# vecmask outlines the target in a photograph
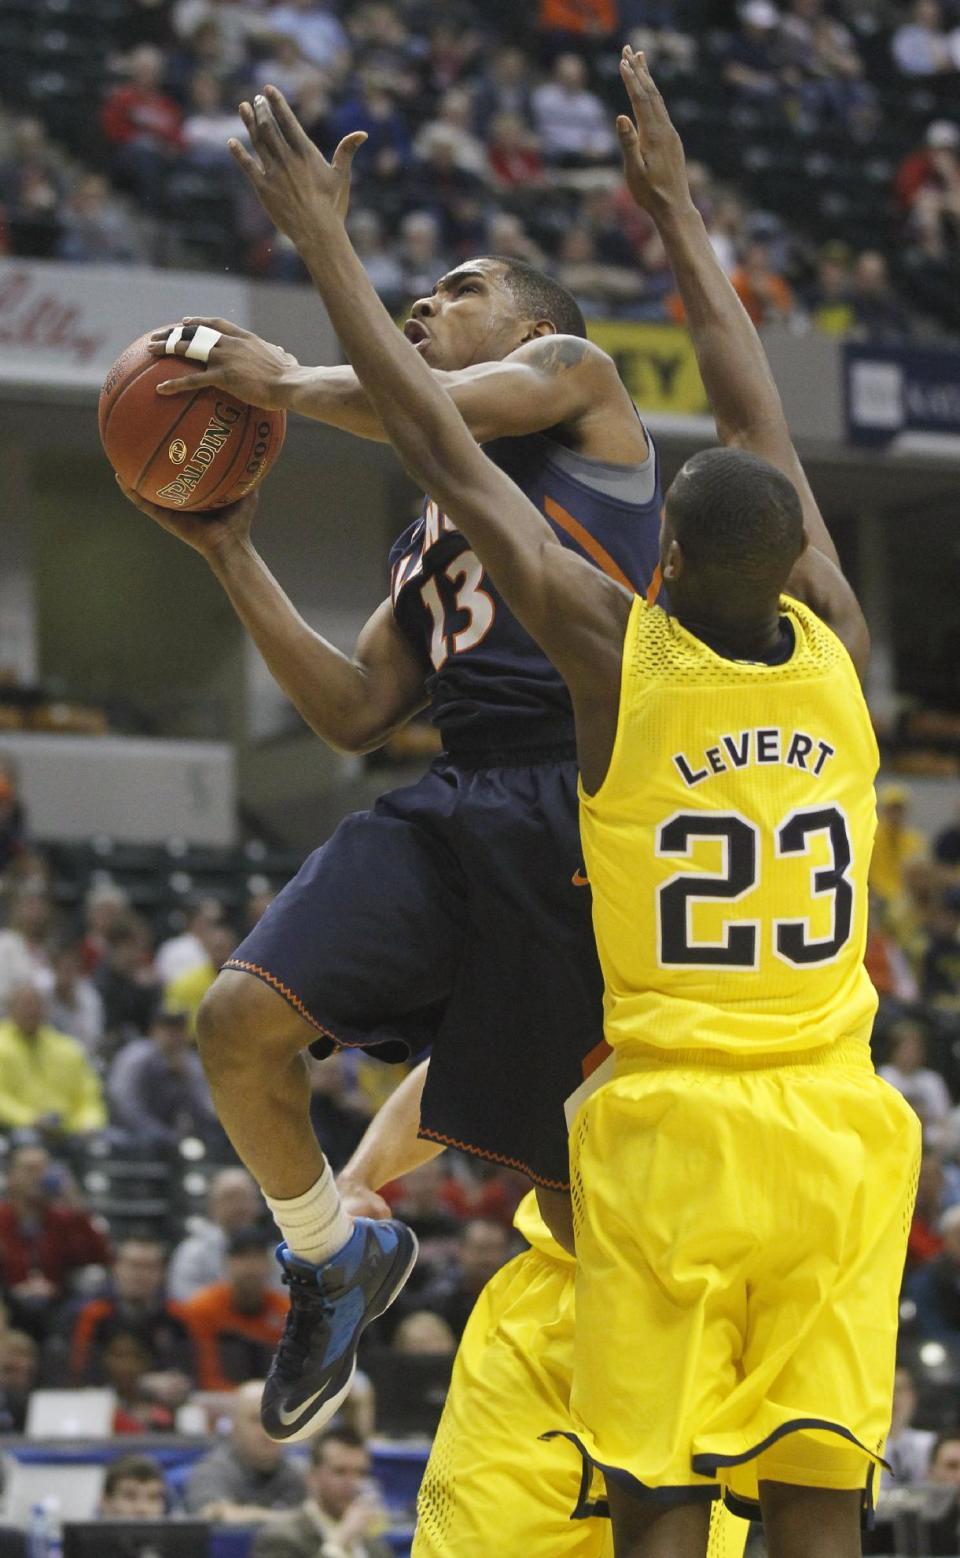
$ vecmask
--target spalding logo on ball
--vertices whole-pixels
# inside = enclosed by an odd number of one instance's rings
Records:
[[[220,509],[246,495],[265,477],[282,449],[286,428],[286,413],[254,407],[215,387],[201,388],[183,396],[158,396],[156,384],[198,371],[198,362],[175,356],[155,357],[149,354],[150,331],[126,348],[108,373],[100,394],[98,416],[100,436],[107,458],[124,483],[144,499],[166,508],[194,512]]]

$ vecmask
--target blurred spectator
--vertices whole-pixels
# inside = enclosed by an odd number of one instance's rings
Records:
[[[113,1119],[129,1136],[157,1149],[173,1148],[184,1136],[193,1135],[208,1141],[219,1134],[213,1104],[200,1059],[190,1035],[190,1013],[184,1008],[164,1003],[154,1018],[148,1037],[131,1041],[120,1049],[110,1070],[107,1088]]]
[[[491,217],[488,228],[488,248],[490,253],[520,260],[539,269],[545,268],[545,254],[530,237],[519,217],[509,212],[497,212]]]
[[[105,1474],[99,1509],[101,1519],[162,1521],[167,1512],[168,1499],[166,1483],[160,1464],[149,1455],[131,1454],[110,1462]]]
[[[352,243],[373,286],[390,311],[399,310],[407,300],[404,294],[401,269],[395,257],[387,248],[383,224],[379,216],[371,210],[356,210],[349,215],[348,228]]]
[[[65,182],[61,161],[49,139],[41,120],[25,115],[14,123],[11,159],[0,168],[0,205],[4,210],[12,252],[18,256],[48,258],[54,253],[60,234],[60,208],[65,189]]]
[[[613,161],[615,145],[610,116],[596,94],[588,88],[586,64],[578,54],[564,53],[555,62],[550,80],[537,87],[532,94],[532,107],[544,154],[547,160],[566,168],[586,167]]]
[[[873,92],[863,79],[864,69],[853,34],[845,24],[825,12],[823,0],[790,0],[789,8],[781,23],[778,40],[780,59],[798,79],[801,106],[808,125],[818,128],[832,117],[846,124],[865,129],[873,129]]]
[[[460,1237],[461,1223],[447,1202],[446,1193],[448,1178],[443,1157],[439,1155],[422,1163],[399,1180],[384,1187],[384,1196],[395,1215],[410,1225],[420,1241],[420,1259],[412,1280],[416,1283],[422,1269],[443,1262],[455,1248],[455,1242]]]
[[[929,925],[929,937],[923,959],[921,978],[921,991],[924,999],[941,1008],[953,1010],[960,1006],[960,888],[952,887],[944,893],[940,904],[934,912]]]
[[[880,898],[891,901],[901,896],[904,888],[904,866],[926,853],[926,843],[922,834],[908,825],[907,820],[910,792],[907,786],[899,783],[887,783],[880,787],[878,793],[878,821],[869,873],[869,886]]]
[[[269,12],[268,25],[271,33],[281,33],[293,37],[298,44],[303,56],[335,79],[345,73],[350,61],[350,49],[349,40],[341,24],[325,0],[285,0]]]
[[[106,1378],[105,1354],[113,1338],[119,1334],[139,1338],[146,1351],[148,1370],[181,1377],[169,1382],[169,1394],[183,1396],[194,1373],[194,1345],[189,1325],[180,1306],[167,1300],[164,1294],[165,1260],[163,1245],[149,1238],[127,1238],[120,1244],[112,1267],[110,1292],[105,1296],[90,1300],[80,1308],[73,1325],[70,1350],[70,1373],[76,1385],[102,1385]]]
[[[411,150],[409,129],[403,114],[398,110],[392,97],[377,84],[361,81],[360,94],[351,96],[333,115],[331,125],[331,152],[342,137],[354,131],[365,131],[368,138],[364,146],[360,173],[361,179],[367,179],[371,167],[384,151],[392,153],[395,159],[393,171],[405,166],[410,160]]]
[[[634,302],[641,298],[644,288],[643,277],[633,267],[620,267],[605,263],[598,255],[592,232],[585,225],[576,225],[566,230],[561,239],[558,259],[555,269],[557,280],[574,295],[586,314],[617,312],[622,304]]]
[[[50,962],[49,937],[52,913],[49,897],[44,882],[37,880],[23,883],[15,889],[12,897],[7,927],[0,931],[0,1014],[4,1011],[15,986],[31,981],[48,992],[52,988],[53,978]]]
[[[237,66],[233,58],[227,38],[217,18],[212,17],[200,22],[180,46],[168,55],[165,74],[167,89],[180,105],[189,104],[193,80],[197,74],[211,75],[238,99],[240,95]],[[240,14],[241,7],[232,3],[229,12]]]
[[[891,1427],[883,1454],[891,1469],[894,1482],[901,1485],[917,1484],[926,1480],[936,1437],[934,1432],[911,1427],[917,1406],[916,1385],[910,1369],[904,1366],[897,1366],[895,1378]]]
[[[298,1509],[308,1494],[305,1477],[298,1465],[285,1459],[284,1446],[267,1437],[259,1421],[263,1382],[247,1380],[236,1392],[232,1404],[232,1429],[230,1438],[197,1463],[185,1487],[184,1502],[187,1514],[216,1522],[255,1525],[275,1519],[275,1511]]]
[[[878,995],[911,1004],[919,998],[919,985],[909,960],[890,929],[886,904],[871,893],[869,901],[868,936],[864,956],[864,964]]]
[[[744,209],[738,196],[722,195],[714,201],[709,203],[704,218],[710,241],[719,262],[728,276],[736,269],[740,250],[745,242]]]
[[[47,1020],[47,999],[32,982],[15,986],[8,1000],[9,1017],[0,1022],[0,1124],[10,1127],[35,1127],[51,1129],[74,1135],[102,1129],[107,1117],[100,1082],[79,1042],[50,1026]]]
[[[815,328],[824,333],[840,336],[845,335],[851,330],[854,318],[850,287],[850,251],[845,243],[833,241],[824,246],[817,255],[815,280],[806,292],[805,301]]]
[[[19,771],[13,759],[0,753],[0,879],[23,856],[26,842],[26,812],[20,793]]]
[[[938,1151],[926,1146],[923,1152],[918,1179],[917,1193],[908,1242],[907,1262],[909,1269],[921,1266],[941,1253],[944,1244],[940,1230],[940,1220],[947,1207],[946,1186],[942,1159]]]
[[[24,1433],[30,1394],[38,1383],[40,1351],[36,1340],[24,1331],[9,1329],[0,1334],[0,1432],[20,1434]]]
[[[314,64],[304,57],[297,40],[293,35],[280,33],[275,36],[271,53],[254,64],[253,81],[258,89],[269,83],[277,87],[299,112],[303,111],[301,99],[318,85],[326,92],[327,84],[323,75]],[[315,108],[310,115],[312,119],[316,113]]]
[[[582,44],[589,39],[608,40],[616,28],[619,20],[616,0],[539,0],[538,26],[545,35],[557,34],[564,45]]]
[[[935,1485],[955,1487],[960,1487],[960,1433],[954,1430],[945,1430],[936,1437],[931,1454],[927,1482]],[[949,1544],[951,1548],[957,1546],[956,1541],[952,1540]],[[945,1551],[938,1545],[935,1551]],[[955,1526],[955,1512],[951,1523]],[[955,1538],[956,1534],[955,1528],[951,1533]]]
[[[533,112],[530,62],[522,49],[514,45],[506,45],[496,50],[486,71],[480,76],[474,100],[475,120],[481,132],[488,136],[492,125],[498,116],[505,114],[520,120],[528,127],[532,126]]]
[[[226,1279],[198,1291],[181,1306],[197,1342],[199,1384],[203,1390],[230,1390],[252,1374],[254,1367],[265,1373],[284,1327],[288,1305],[272,1284],[272,1244],[258,1228],[235,1232],[229,1240]]]
[[[931,189],[937,192],[956,189],[960,181],[960,128],[952,120],[938,119],[928,126],[922,148],[909,154],[901,163],[896,175],[895,186],[897,198],[904,211],[911,212],[919,194]]]
[[[623,227],[619,202],[621,190],[619,185],[591,189],[584,194],[580,209],[580,223],[590,229],[596,254],[604,262],[616,267],[637,269],[637,251],[634,242]],[[641,250],[641,266],[646,269]]]
[[[190,105],[182,126],[183,141],[187,160],[197,167],[233,169],[233,162],[226,143],[230,137],[247,144],[246,130],[235,107],[226,108],[224,100],[224,89],[216,75],[208,71],[197,71],[193,77],[190,88]]]
[[[890,1031],[889,1057],[887,1063],[880,1067],[880,1076],[900,1092],[915,1111],[926,1128],[934,1130],[945,1122],[951,1110],[950,1094],[942,1075],[926,1065],[926,1038],[924,1028],[914,1019],[905,1018],[894,1024]]]
[[[489,141],[487,152],[489,167],[499,187],[506,192],[516,188],[525,193],[531,186],[541,186],[545,180],[545,167],[537,141],[521,117],[514,113],[499,113],[489,126]]]
[[[92,974],[105,956],[108,934],[113,928],[130,910],[129,898],[126,892],[114,882],[100,883],[88,892],[84,901],[84,932],[80,943],[86,972]]]
[[[782,83],[778,51],[779,13],[770,0],[746,0],[739,10],[740,26],[730,44],[723,70],[724,79],[744,102],[773,102],[782,92]]]
[[[906,311],[897,298],[890,281],[886,258],[876,250],[861,252],[854,263],[850,296],[855,331],[862,338],[873,341],[902,339],[909,331],[909,319]]]
[[[401,245],[398,257],[401,264],[404,296],[410,300],[431,295],[437,279],[451,268],[449,258],[440,250],[440,224],[435,216],[426,211],[415,211],[406,216],[400,225]]]
[[[113,1434],[141,1434],[173,1431],[174,1414],[170,1406],[158,1399],[154,1389],[150,1349],[138,1331],[118,1329],[107,1340],[102,1350],[101,1362],[103,1382],[115,1392],[116,1404],[112,1425]]]
[[[936,835],[933,847],[934,856],[939,863],[952,871],[956,871],[960,866],[960,812],[958,812],[952,821]]]
[[[181,112],[176,102],[161,89],[164,66],[163,54],[151,45],[141,45],[130,54],[128,66],[129,83],[115,88],[105,97],[100,116],[101,131],[113,150],[111,164],[114,176],[123,187],[129,189],[147,206],[157,208],[160,203],[164,178],[182,149]]]
[[[487,1282],[510,1258],[511,1235],[501,1224],[483,1219],[474,1219],[463,1228],[458,1245],[458,1257],[454,1266],[423,1287],[416,1295],[416,1309],[429,1309],[441,1316],[459,1339],[478,1295]]]
[[[367,1105],[365,1098],[349,1074],[342,1054],[335,1053],[322,1061],[313,1061],[310,1065],[310,1116],[317,1139],[323,1142],[325,1154],[335,1171],[339,1170],[347,1161],[358,1144],[373,1112]]]
[[[244,935],[248,934],[259,922],[263,915],[277,896],[276,892],[268,886],[262,886],[250,892],[244,907],[243,920],[243,927]],[[358,215],[368,216],[374,213],[354,211],[351,216],[351,220],[355,220]]]
[[[417,66],[422,62],[425,44],[421,38],[412,36],[405,19],[389,0],[368,0],[349,8],[343,19],[349,31],[355,59],[362,59],[364,72],[378,78],[381,84],[405,102],[413,99],[421,91],[421,76]],[[460,28],[457,38],[463,38],[464,32]],[[444,91],[449,82],[444,82],[440,89]]]
[[[184,40],[195,40],[198,28],[212,23],[218,35],[225,71],[236,72],[246,65],[250,44],[263,38],[266,25],[258,0],[247,3],[243,0],[176,0],[172,10],[172,23],[177,36]],[[274,14],[270,12],[268,21],[272,24]]]
[[[425,94],[430,101],[469,75],[472,62],[480,47],[480,33],[468,24],[462,12],[458,20],[439,18],[429,26],[423,84]]]
[[[203,964],[177,976],[166,984],[164,999],[168,1009],[184,1011],[187,1015],[191,1033],[195,1028],[197,1014],[204,996],[212,985],[218,973],[238,944],[239,937],[234,927],[223,922],[204,926],[199,933],[206,950],[206,960]]]
[[[208,929],[221,923],[224,917],[223,907],[216,898],[204,897],[192,901],[188,908],[186,927],[183,932],[162,942],[155,951],[154,962],[157,978],[165,986],[181,975],[206,966],[210,960],[205,934]]]
[[[902,74],[913,77],[926,77],[957,69],[956,48],[944,27],[941,7],[937,0],[913,0],[908,21],[904,21],[894,32],[891,45],[894,62]]]
[[[392,1343],[393,1350],[409,1355],[454,1355],[457,1347],[457,1339],[450,1325],[441,1315],[426,1309],[417,1309],[400,1321],[395,1330]]]
[[[0,1286],[9,1296],[20,1325],[34,1334],[43,1334],[55,1305],[65,1297],[68,1284],[75,1273],[90,1266],[106,1266],[111,1258],[110,1246],[103,1232],[84,1211],[62,1199],[67,1182],[42,1145],[26,1143],[12,1148],[8,1166],[6,1198],[0,1202]]]
[[[390,1558],[394,1548],[375,1532],[387,1525],[387,1515],[379,1496],[370,1486],[371,1458],[363,1439],[351,1430],[333,1428],[320,1435],[311,1445],[311,1460],[307,1478],[308,1497],[300,1509],[259,1528],[254,1540],[250,1558],[317,1558],[318,1554],[347,1558]]]
[[[947,1341],[960,1341],[960,1206],[954,1206],[945,1212],[941,1222],[943,1250],[908,1276],[906,1290],[916,1306],[916,1330],[923,1338]]]
[[[458,170],[471,174],[480,179],[486,178],[488,172],[486,152],[483,145],[470,128],[472,113],[471,97],[468,91],[460,87],[448,89],[441,100],[439,114],[425,124],[413,143],[414,154],[422,163],[430,160],[433,148],[438,140],[449,147],[453,163]]]
[[[82,946],[78,943],[70,943],[63,946],[55,953],[53,961],[53,988],[50,996],[49,1013],[52,1026],[80,1042],[91,1061],[96,1057],[103,1038],[105,1024],[103,1002],[93,982],[85,976]]]
[[[134,263],[145,259],[146,251],[135,223],[112,195],[107,180],[100,173],[85,173],[79,180],[67,200],[62,212],[62,231],[57,252],[58,258],[76,263]]]
[[[222,1169],[211,1181],[208,1194],[208,1218],[198,1221],[193,1231],[176,1248],[170,1262],[167,1284],[170,1299],[183,1302],[200,1290],[222,1281],[226,1273],[228,1244],[232,1234],[252,1228],[264,1214],[265,1204],[256,1184],[246,1170],[238,1166]]]
[[[116,1041],[144,1035],[149,1029],[159,998],[159,992],[153,980],[151,971],[144,963],[144,927],[138,916],[128,913],[113,922],[105,937],[105,953],[95,972],[94,981],[103,1002],[106,1033]]]
[[[793,294],[788,283],[772,266],[770,247],[766,242],[755,240],[748,243],[740,263],[731,275],[731,282],[752,321],[758,328],[776,322],[785,322],[791,316],[794,306]],[[752,3],[766,3],[766,0],[752,0]]]

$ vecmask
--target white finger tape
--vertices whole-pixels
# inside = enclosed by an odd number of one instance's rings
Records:
[[[195,328],[194,334],[187,348],[185,356],[190,359],[204,363],[208,362],[211,351],[221,338],[221,332],[204,325],[200,325]]]
[[[165,347],[165,353],[168,355],[175,355],[175,349],[183,334],[183,325],[178,325],[171,329],[166,340]]]

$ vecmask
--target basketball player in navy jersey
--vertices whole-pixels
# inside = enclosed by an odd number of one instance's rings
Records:
[[[292,1441],[315,1433],[347,1392],[359,1332],[396,1295],[413,1261],[412,1236],[399,1224],[347,1218],[308,1121],[304,1048],[360,1044],[389,1059],[434,1050],[420,1118],[422,1134],[529,1173],[549,1223],[568,1240],[568,1169],[563,1108],[601,1043],[601,986],[579,845],[572,713],[564,683],[505,606],[464,540],[431,502],[392,550],[392,591],[362,631],[352,658],[341,654],[307,628],[251,546],[253,498],[206,519],[139,505],[206,558],[280,684],[314,730],[339,749],[366,752],[429,704],[445,751],[420,783],[382,798],[371,812],[347,819],[310,859],[226,965],[200,1011],[200,1045],[220,1116],[241,1158],[259,1181],[284,1237],[280,1257],[291,1292],[292,1314],[264,1395],[264,1423],[273,1437]],[[513,261],[484,257],[460,266],[414,307],[406,329],[479,440],[546,515],[562,542],[637,591],[656,590],[660,496],[655,454],[610,358],[588,342],[576,301],[549,279]],[[258,404],[287,404],[377,438],[385,435],[349,369],[309,370],[223,320],[204,321],[221,333],[199,382],[225,384]],[[351,145],[339,152],[346,179]]]

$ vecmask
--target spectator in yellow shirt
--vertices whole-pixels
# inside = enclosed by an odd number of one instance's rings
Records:
[[[910,792],[907,786],[900,784],[886,784],[878,791],[878,823],[869,874],[869,889],[887,903],[897,900],[904,892],[904,867],[927,854],[926,840],[919,831],[908,826],[906,821]]]
[[[70,1135],[102,1129],[108,1119],[99,1079],[78,1042],[48,1024],[46,999],[32,983],[16,985],[8,1004],[8,1017],[0,1023],[0,1126],[58,1129]]]
[[[206,952],[206,962],[177,976],[165,984],[163,1005],[167,1008],[187,1012],[191,1031],[195,1033],[197,1012],[204,996],[214,981],[218,972],[237,946],[239,938],[235,927],[222,923],[205,923],[195,927],[195,934],[202,943]]]

